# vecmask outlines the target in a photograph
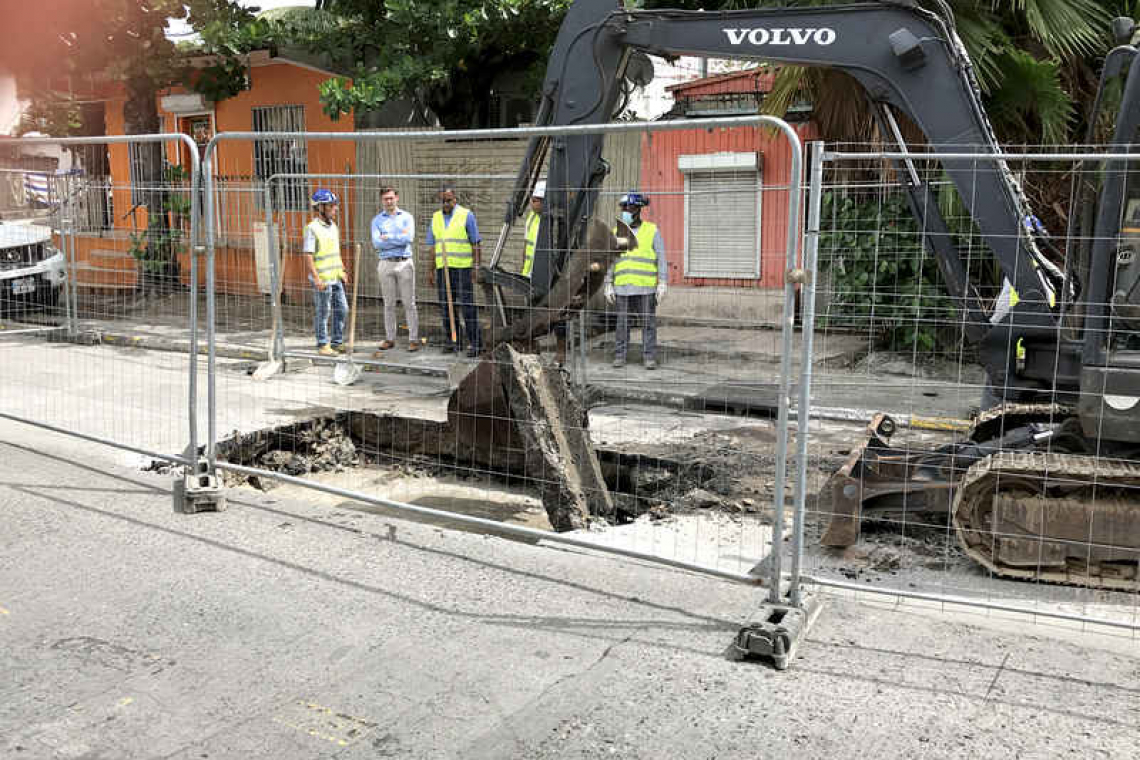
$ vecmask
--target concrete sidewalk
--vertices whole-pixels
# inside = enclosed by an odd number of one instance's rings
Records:
[[[0,510],[0,747],[5,758],[529,758],[986,757],[1129,757],[1139,745],[1140,655],[1136,641],[988,617],[967,618],[831,598],[790,671],[727,660],[724,652],[734,633],[758,607],[762,592],[660,567],[406,522],[349,502],[323,506],[234,491],[227,512],[187,516],[172,513],[169,478],[115,467],[100,448],[0,421]]]
[[[578,357],[570,356],[567,368],[593,386],[608,402],[649,403],[696,410],[718,410],[774,417],[783,348],[781,331],[771,328],[714,327],[665,321],[659,329],[659,369],[650,372],[641,366],[640,332],[635,330],[626,367],[612,368],[612,332],[589,338],[584,372]],[[912,418],[965,421],[980,399],[976,368],[967,367],[960,377],[933,379],[859,368],[858,360],[870,351],[865,335],[822,332],[813,341],[813,405],[822,418],[862,421],[879,411],[888,411],[905,423]],[[189,339],[185,328],[115,320],[81,320],[80,333],[85,341],[180,352],[188,351]],[[431,344],[416,353],[408,352],[403,343],[374,360],[375,341],[359,341],[354,360],[379,372],[445,377],[449,366],[457,362],[473,364],[473,360],[442,353]],[[265,330],[222,330],[217,337],[217,356],[254,363],[265,360],[270,336]],[[285,349],[300,360],[293,366],[330,365],[339,360],[319,357],[308,336],[288,336]],[[797,330],[793,343],[792,366],[798,377],[802,335]],[[205,351],[205,335],[199,334],[201,351]]]

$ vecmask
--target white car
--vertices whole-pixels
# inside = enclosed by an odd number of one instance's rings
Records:
[[[33,224],[3,223],[0,227],[0,304],[5,312],[14,306],[54,306],[58,301],[67,277],[65,255],[52,244],[52,231],[47,227]]]

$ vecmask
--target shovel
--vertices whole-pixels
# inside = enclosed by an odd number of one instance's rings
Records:
[[[349,323],[349,338],[345,358],[337,363],[334,368],[333,379],[336,384],[343,386],[350,386],[358,380],[363,369],[353,361],[358,287],[361,274],[359,270],[361,246],[358,242],[354,247],[353,283]]]
[[[449,320],[451,346],[458,347],[457,338],[456,323],[454,311],[454,303],[453,299],[449,273],[449,263],[446,243],[441,237],[440,242],[443,264],[442,271],[445,283],[445,288]]]
[[[253,380],[264,381],[284,370],[283,349],[283,343],[280,332],[282,322],[281,305],[281,275],[276,242],[276,233],[272,227],[268,233],[269,254],[271,262],[272,312],[272,333],[269,339],[267,360],[259,364],[252,374]]]

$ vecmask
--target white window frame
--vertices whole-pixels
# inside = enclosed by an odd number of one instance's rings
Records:
[[[762,272],[762,259],[761,254],[763,177],[761,156],[756,152],[720,152],[701,154],[683,154],[678,157],[678,167],[684,176],[684,278],[735,279],[760,279]],[[727,274],[720,272],[703,271],[694,267],[690,259],[690,226],[691,174],[724,173],[754,171],[756,176],[756,227],[753,269],[751,273]]]

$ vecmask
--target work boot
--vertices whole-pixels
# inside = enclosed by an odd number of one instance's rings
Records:
[[[657,367],[657,361],[653,358],[647,358],[644,363],[645,369],[650,370],[655,370]]]
[[[336,352],[327,344],[323,344],[318,347],[318,354],[324,356],[335,356]]]
[[[345,344],[341,343],[342,344],[334,344],[331,346],[334,352],[339,353],[337,354],[342,354],[346,352],[346,348]]]
[[[625,357],[615,357],[612,363],[613,368],[621,368],[625,366],[626,362]]]

